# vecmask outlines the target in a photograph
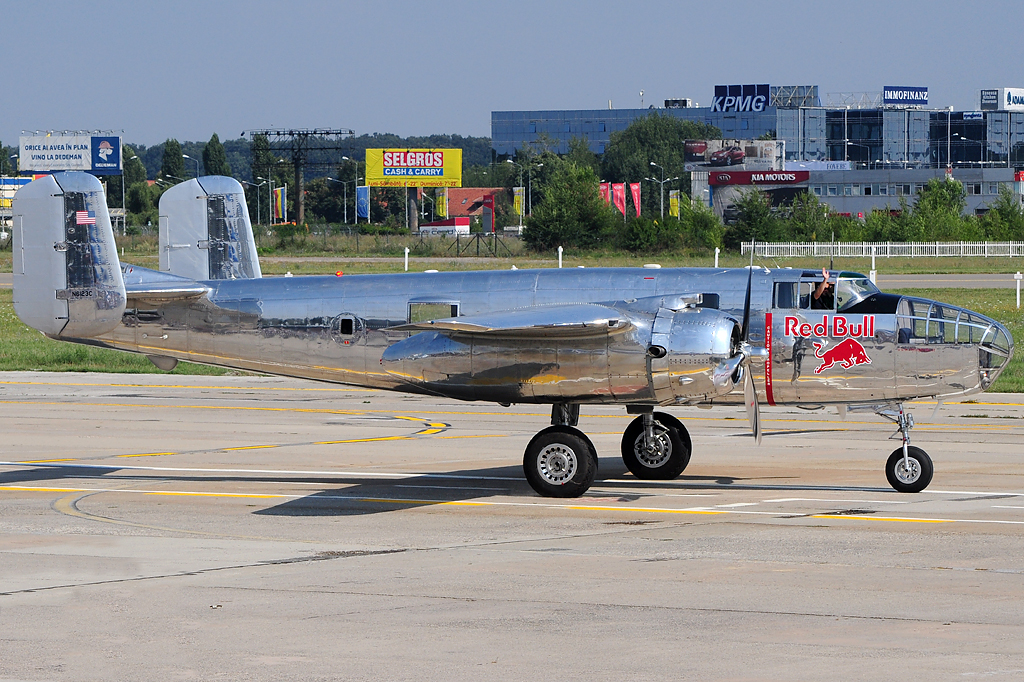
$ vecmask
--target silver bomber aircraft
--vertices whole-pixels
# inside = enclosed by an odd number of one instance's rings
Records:
[[[759,404],[872,410],[896,423],[901,444],[885,463],[886,478],[897,491],[920,492],[930,483],[934,467],[926,452],[908,444],[913,421],[902,405],[911,399],[960,397],[986,390],[1010,361],[1014,342],[1002,324],[974,312],[938,302],[880,292],[864,275],[827,271],[835,289],[822,298],[822,273],[791,269],[629,268],[563,269],[262,278],[241,185],[228,177],[205,177],[182,183],[164,193],[160,203],[160,272],[119,263],[102,187],[92,175],[60,172],[25,185],[14,198],[14,306],[23,321],[51,338],[144,354],[166,371],[180,360],[307,379],[468,400],[551,405],[551,425],[532,438],[523,457],[526,479],[541,496],[581,496],[593,482],[599,461],[594,446],[577,425],[583,404],[619,404],[636,417],[624,431],[620,455],[638,479],[674,479],[688,466],[692,444],[685,426],[662,408],[745,404],[755,439],[761,441]]]

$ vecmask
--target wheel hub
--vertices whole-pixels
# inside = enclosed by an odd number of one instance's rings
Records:
[[[543,448],[538,455],[537,465],[540,476],[549,483],[556,485],[562,485],[570,481],[575,475],[578,469],[577,457],[574,451],[568,446],[558,443],[554,443]]]
[[[920,478],[922,471],[920,463],[914,457],[907,460],[899,459],[894,468],[894,473],[896,477],[901,483],[909,485],[914,483]],[[909,467],[906,465],[909,461]]]
[[[657,468],[664,465],[670,460],[672,453],[672,444],[667,431],[661,428],[656,423],[655,427],[654,438],[645,446],[644,434],[640,434],[634,444],[634,454],[641,464],[649,468]]]

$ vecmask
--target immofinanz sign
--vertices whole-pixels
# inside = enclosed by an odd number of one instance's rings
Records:
[[[715,85],[715,93],[711,107],[711,112],[763,112],[769,103],[770,86],[766,84],[749,85]]]
[[[926,106],[928,103],[928,87],[900,86],[884,86],[883,91],[883,105],[890,105],[919,106]]]
[[[799,184],[809,181],[809,171],[743,171],[713,172],[709,173],[709,184],[717,186],[730,185],[776,185]]]

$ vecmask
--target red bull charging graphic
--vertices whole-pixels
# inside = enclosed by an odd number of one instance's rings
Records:
[[[871,360],[867,355],[863,345],[855,339],[848,338],[832,348],[824,351],[827,344],[813,342],[816,357],[823,361],[813,372],[817,374],[838,364],[847,369],[860,364],[870,364]]]

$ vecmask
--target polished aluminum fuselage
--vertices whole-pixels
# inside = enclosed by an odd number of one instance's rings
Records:
[[[668,333],[657,326],[671,314],[697,332],[727,317],[742,321],[748,278],[748,269],[579,269],[563,269],[295,277],[203,281],[207,295],[158,303],[133,300],[130,288],[123,323],[111,332],[83,342],[147,354],[247,370],[371,387],[503,402],[611,402],[645,404],[736,402],[743,399],[740,391],[714,395],[700,382],[729,352],[692,350],[659,358],[647,351]],[[786,335],[786,317],[813,327],[834,311],[772,309],[774,282],[800,280],[800,271],[753,269],[750,291],[749,344],[763,347],[768,336],[771,346],[768,361],[751,365],[760,399],[779,404],[880,403],[922,396],[962,395],[983,390],[992,378],[981,375],[976,345],[900,346],[895,311],[873,313],[869,337],[865,315],[852,315],[850,321],[863,324],[858,340],[871,362],[838,364],[816,374],[822,362],[809,336]],[[404,362],[418,361],[415,375],[386,366],[384,351],[418,333],[392,329],[425,314],[443,317],[470,317],[503,311],[582,303],[615,304],[630,322],[628,331],[585,338],[559,337],[459,338],[440,355],[405,353]],[[700,310],[670,311],[645,303],[663,297],[717,294],[717,311],[706,311],[704,323]],[[826,349],[839,340],[823,338]]]

